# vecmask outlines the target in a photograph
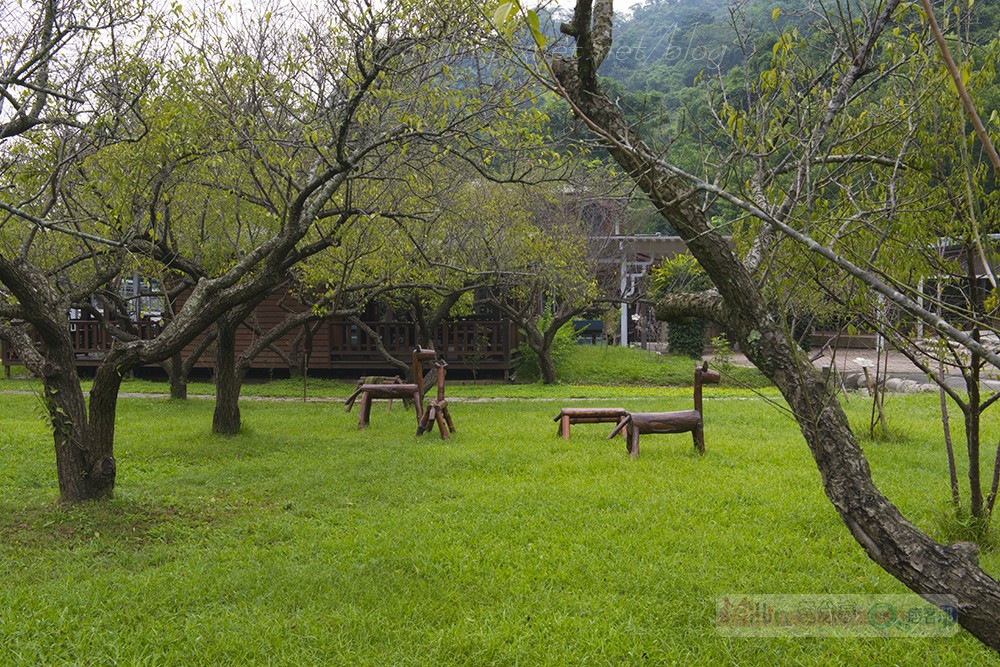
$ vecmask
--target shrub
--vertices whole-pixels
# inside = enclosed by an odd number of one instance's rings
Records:
[[[698,319],[684,323],[678,322],[670,323],[668,327],[667,338],[670,353],[688,356],[693,359],[701,358],[706,343],[709,323],[702,319]]]
[[[704,291],[711,287],[711,282],[693,256],[684,254],[665,260],[652,271],[650,294],[655,298],[661,298],[667,294]],[[670,352],[697,359],[701,357],[707,340],[708,322],[700,317],[686,320],[669,322],[667,338]]]

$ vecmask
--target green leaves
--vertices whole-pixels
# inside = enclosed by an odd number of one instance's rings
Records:
[[[513,18],[520,9],[519,3],[515,0],[510,0],[501,3],[494,11],[493,16],[494,23],[503,31],[507,32],[508,36],[512,33]]]
[[[509,39],[513,38],[514,32],[519,22],[517,17],[522,16],[522,23],[527,28],[538,48],[544,48],[547,38],[541,31],[540,18],[535,10],[523,10],[518,0],[506,0],[497,6],[493,13],[493,20],[496,25]]]

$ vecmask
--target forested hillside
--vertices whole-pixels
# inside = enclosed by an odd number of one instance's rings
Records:
[[[614,46],[600,69],[604,84],[633,123],[640,127],[646,140],[668,151],[673,162],[698,174],[707,155],[723,160],[730,140],[716,113],[724,105],[743,109],[754,103],[747,89],[756,86],[763,71],[774,68],[775,45],[783,33],[810,45],[806,50],[819,66],[830,55],[818,35],[829,22],[848,25],[856,22],[866,3],[857,1],[820,4],[812,0],[647,0],[616,16]],[[942,12],[945,25],[960,24],[961,44],[955,43],[955,55],[974,69],[989,59],[982,55],[983,48],[997,38],[1000,21],[1000,0],[948,2],[949,12]],[[668,223],[642,203],[633,204],[634,231],[645,233],[672,233]],[[986,118],[1000,105],[1000,83],[994,78],[992,85],[980,86],[977,93]],[[567,121],[553,113],[553,124],[561,128]],[[725,216],[725,209],[717,207],[716,215]]]

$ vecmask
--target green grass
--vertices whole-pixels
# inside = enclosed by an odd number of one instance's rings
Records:
[[[685,357],[627,348],[577,345],[560,361],[558,386],[547,386],[539,383],[517,384],[483,381],[478,382],[449,380],[447,392],[450,397],[477,398],[558,398],[566,396],[577,398],[607,398],[662,395],[661,387],[691,387],[696,361]],[[302,378],[245,383],[241,391],[244,397],[302,398],[304,392],[309,399],[344,399],[355,389],[354,380],[337,380],[309,377],[304,389]],[[705,392],[726,395],[768,386],[769,382],[754,367],[721,368],[722,380],[719,386],[708,386]],[[126,378],[121,387],[122,393],[169,394],[169,388],[165,382]],[[41,391],[41,382],[28,376],[22,369],[10,379],[0,378],[0,391]],[[214,396],[215,386],[209,381],[193,381],[188,386],[189,397]],[[84,389],[89,389],[90,380],[83,380]]]
[[[684,356],[672,355],[661,355],[651,351],[631,348],[577,345],[559,363],[559,380],[566,384],[592,384],[626,386],[642,385],[649,386],[690,386],[693,381],[693,373],[696,361]],[[761,387],[769,384],[760,372],[753,368],[723,368],[722,386],[742,386]]]
[[[732,593],[902,593],[901,586],[864,557],[821,492],[820,479],[794,423],[762,399],[715,387],[706,393],[707,455],[696,456],[688,436],[643,437],[641,459],[629,461],[621,439],[606,442],[607,425],[575,425],[569,443],[555,436],[558,401],[457,402],[451,407],[459,432],[450,440],[413,436],[413,419],[401,409],[374,408],[370,430],[357,432],[355,416],[330,403],[244,401],[245,432],[233,439],[210,436],[211,402],[122,399],[118,419],[118,488],[115,501],[66,509],[57,506],[51,442],[29,396],[6,395],[0,421],[0,631],[0,664],[302,665],[833,664],[987,664],[994,657],[967,635],[932,639],[736,639],[719,636],[714,627],[716,600]],[[889,401],[889,421],[906,436],[885,444],[865,444],[878,484],[920,527],[941,538],[948,495],[943,449],[934,426],[934,396],[910,396]],[[659,395],[620,401],[636,410],[685,409],[691,400],[683,390],[659,390]],[[866,424],[868,403],[854,398],[848,406],[853,421]],[[983,567],[996,573],[999,555],[987,550]]]

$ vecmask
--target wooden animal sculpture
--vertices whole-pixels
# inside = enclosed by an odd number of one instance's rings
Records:
[[[693,437],[694,445],[699,454],[704,454],[705,447],[703,430],[702,387],[704,383],[714,384],[720,382],[720,375],[718,371],[708,369],[708,365],[706,361],[702,366],[695,369],[694,397],[694,409],[689,411],[645,413],[628,413],[607,438],[610,439],[626,428],[627,450],[633,458],[639,457],[639,435],[644,434],[667,434],[691,432]]]
[[[371,401],[376,400],[410,399],[414,402],[418,427],[423,413],[423,390],[421,384],[411,383],[389,384],[364,383],[360,385],[345,403],[345,411],[350,411],[356,399],[360,396],[360,401],[358,429],[366,428],[370,421]],[[422,362],[435,359],[437,355],[434,350],[416,348],[412,354],[412,365],[413,377],[416,382],[422,382],[423,374]]]
[[[448,403],[445,397],[445,379],[447,364],[443,359],[435,362],[437,370],[437,393],[436,398],[429,401],[418,424],[416,435],[419,436],[433,428],[433,423],[437,424],[442,439],[447,439],[449,431],[454,434],[455,428],[448,409]]]

